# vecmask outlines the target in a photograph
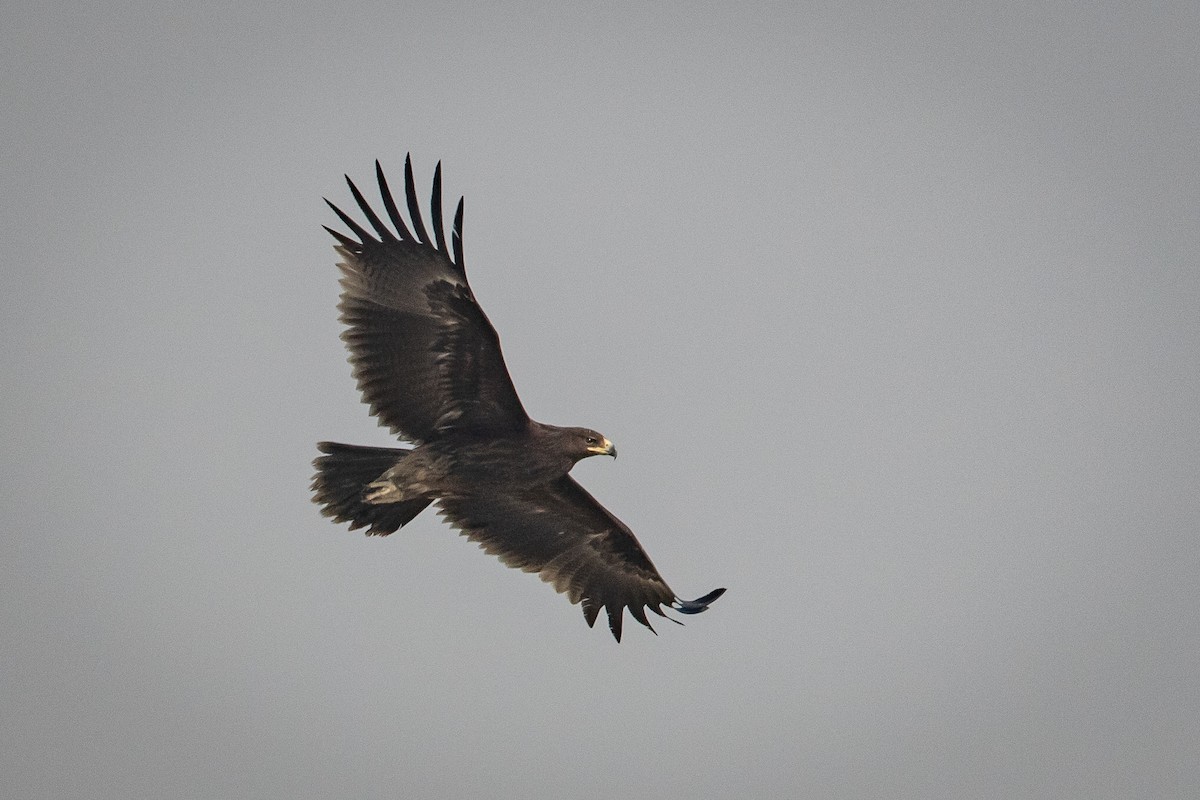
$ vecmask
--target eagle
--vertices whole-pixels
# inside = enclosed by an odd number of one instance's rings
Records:
[[[568,474],[581,458],[618,454],[612,442],[594,429],[548,425],[531,419],[520,401],[504,361],[497,332],[478,303],[466,277],[462,243],[463,201],[460,197],[448,243],[443,220],[441,162],[434,170],[430,213],[432,236],[423,222],[409,154],[405,163],[405,197],[409,222],[401,214],[378,160],[374,166],[388,227],[347,174],[347,185],[373,234],[329,200],[325,201],[353,236],[325,227],[336,241],[342,289],[338,309],[354,378],[370,413],[412,448],[385,448],[319,441],[312,490],[323,515],[372,535],[387,536],[408,523],[432,503],[447,522],[507,566],[535,573],[581,608],[589,628],[604,608],[612,635],[620,643],[624,611],[653,632],[646,610],[673,622],[663,606],[684,614],[700,614],[726,590],[721,587],[695,600],[681,600],[665,582],[629,527],[604,507]]]

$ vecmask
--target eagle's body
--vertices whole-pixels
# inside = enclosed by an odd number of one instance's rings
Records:
[[[426,232],[417,201],[410,162],[406,161],[406,201],[414,233],[408,230],[377,162],[376,171],[383,203],[394,230],[386,226],[347,177],[352,194],[377,236],[373,236],[336,207],[330,205],[358,239],[329,230],[340,244],[343,295],[339,306],[356,379],[370,410],[395,433],[415,444],[413,449],[363,447],[322,441],[312,490],[325,515],[380,536],[394,532],[434,502],[447,520],[509,566],[535,572],[582,607],[589,626],[604,607],[614,636],[620,640],[624,608],[649,628],[645,608],[662,615],[663,604],[685,613],[700,613],[725,590],[719,589],[695,601],[682,601],[669,589],[630,530],[569,477],[568,472],[582,457],[617,454],[608,439],[590,429],[548,425],[531,420],[520,403],[503,361],[498,336],[473,296],[466,278],[461,249],[462,201],[457,208],[449,252],[442,223],[440,163],[435,172],[432,203],[433,238]]]

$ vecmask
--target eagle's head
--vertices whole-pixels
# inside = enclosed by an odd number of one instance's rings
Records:
[[[588,457],[598,455],[607,455],[616,458],[617,452],[613,443],[597,431],[586,428],[564,428],[559,430],[561,435],[560,441],[561,445],[576,461]]]

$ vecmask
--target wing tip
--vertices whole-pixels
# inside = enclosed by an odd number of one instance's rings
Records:
[[[677,598],[671,605],[672,608],[680,613],[687,614],[698,614],[706,611],[711,604],[725,593],[726,589],[722,587],[710,592],[694,600],[682,600]]]
[[[399,240],[426,247],[439,253],[463,273],[462,240],[462,198],[457,208],[449,241],[444,226],[444,211],[442,207],[442,164],[439,160],[435,167],[432,186],[430,216],[433,232],[431,236],[425,223],[417,191],[412,164],[411,153],[407,153],[404,164],[404,193],[409,218],[407,223],[401,214],[388,183],[380,160],[376,159],[374,163],[376,179],[385,211],[396,231],[390,230],[371,206],[349,175],[343,176],[354,199],[378,237],[373,236],[329,200],[324,200],[338,217],[362,242],[357,242],[327,228],[341,243],[353,242],[357,245],[385,244]]]

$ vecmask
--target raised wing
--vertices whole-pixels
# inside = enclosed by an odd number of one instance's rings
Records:
[[[664,618],[663,605],[684,613],[700,613],[724,592],[722,588],[694,601],[681,601],[665,583],[630,529],[567,475],[557,480],[517,493],[488,492],[477,495],[444,497],[438,501],[443,516],[463,533],[508,566],[536,573],[573,603],[581,603],[587,624],[593,626],[601,608],[605,609],[613,636],[620,642],[625,607],[638,622],[654,631],[646,616],[646,608]]]
[[[346,181],[374,236],[331,202],[326,201],[357,239],[326,227],[339,243],[342,294],[339,306],[354,376],[371,413],[395,433],[416,443],[434,440],[449,430],[518,431],[530,421],[513,386],[501,352],[498,335],[474,297],[466,278],[462,247],[463,201],[459,202],[453,223],[451,248],[447,247],[442,215],[440,161],[434,173],[431,204],[432,239],[426,229],[415,190],[410,158],[405,158],[405,192],[411,230],[400,213],[378,161],[376,174],[383,205],[392,228],[383,222],[347,175]]]

